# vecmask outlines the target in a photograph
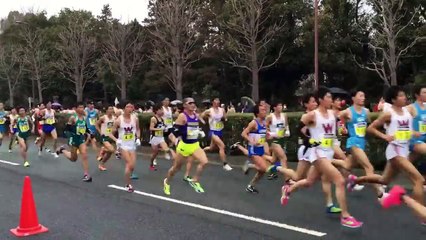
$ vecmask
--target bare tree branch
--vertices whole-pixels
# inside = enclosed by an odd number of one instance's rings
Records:
[[[24,72],[24,67],[22,58],[20,57],[22,50],[14,46],[6,46],[2,45],[4,46],[0,46],[0,78],[4,79],[7,81],[9,92],[9,104],[14,107],[14,99],[16,88],[21,81],[22,80],[22,76]]]

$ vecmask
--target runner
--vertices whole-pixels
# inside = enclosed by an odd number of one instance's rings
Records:
[[[99,160],[98,169],[101,171],[106,171],[105,164],[110,158],[113,153],[115,152],[115,147],[111,144],[115,142],[108,135],[112,133],[114,123],[116,119],[114,115],[114,110],[113,106],[109,106],[106,111],[105,115],[101,116],[97,122],[96,127],[97,132],[101,133],[101,139],[102,147],[99,155],[98,162]]]
[[[34,132],[34,125],[32,121],[29,117],[26,116],[26,112],[25,108],[21,107],[19,109],[19,116],[13,121],[13,125],[16,125],[18,129],[18,135],[17,133],[18,140],[20,147],[21,155],[24,161],[24,167],[28,167],[31,165],[30,164],[27,157],[28,146],[27,145],[27,138],[31,135],[31,131]]]
[[[72,162],[76,162],[78,159],[78,151],[82,158],[81,160],[83,168],[84,174],[82,181],[87,182],[92,182],[92,178],[89,174],[89,168],[87,152],[87,143],[86,139],[87,131],[87,124],[84,107],[84,103],[77,103],[75,112],[77,113],[73,115],[69,118],[65,131],[67,132],[69,138],[68,143],[70,147],[70,150],[65,150],[66,146],[64,145],[57,149],[56,153],[57,155],[64,154],[64,156]]]
[[[172,146],[176,139],[174,136],[169,137],[169,136],[174,134],[172,134],[173,124],[173,111],[171,107],[170,106],[170,102],[169,98],[165,98],[162,102],[163,106],[162,105],[163,114],[162,118],[164,123],[166,127],[166,129],[164,133],[164,137],[166,142],[170,146]],[[170,156],[171,155],[166,152],[165,151],[164,156],[167,160],[170,160]],[[154,165],[156,165],[157,164],[155,158],[154,161]]]
[[[273,173],[279,171],[287,177],[295,177],[295,174],[293,170],[280,166],[271,165],[270,161],[267,160],[265,156],[265,144],[267,139],[269,139],[269,133],[267,132],[265,120],[266,118],[266,107],[258,104],[254,106],[254,112],[255,119],[251,121],[241,134],[242,137],[249,143],[248,148],[248,155],[250,159],[254,164],[254,168],[258,171],[254,177],[246,188],[246,191],[250,193],[259,193],[259,191],[255,188],[255,184],[260,180],[265,173]]]
[[[140,136],[139,120],[132,114],[134,110],[134,105],[130,103],[126,103],[125,107],[122,115],[115,120],[112,133],[111,132],[108,137],[115,141],[117,145],[117,149],[119,149],[122,157],[126,163],[124,176],[126,184],[125,188],[127,192],[131,193],[135,190],[131,184],[131,175],[134,170],[136,162],[136,148],[141,145]],[[118,138],[114,137],[114,133],[118,131]]]
[[[39,151],[39,155],[41,153],[45,143],[48,135],[50,135],[54,141],[53,145],[53,149],[57,149],[57,132],[55,126],[56,121],[55,116],[55,112],[56,111],[51,108],[51,102],[48,102],[45,109],[41,110],[40,114],[42,117],[43,124],[42,127],[41,139]],[[55,153],[56,152],[52,155],[56,158],[60,157]],[[50,153],[52,151],[49,149],[45,150]]]
[[[42,120],[43,116],[41,114],[44,109],[45,109],[45,105],[42,103],[41,103],[34,109],[34,113],[32,117],[33,121],[35,124],[37,128],[37,132],[38,136],[37,136],[35,141],[35,145],[37,145],[40,143],[42,134],[43,134],[42,128],[44,123],[43,118]],[[39,153],[39,157],[41,154],[41,150]]]
[[[310,144],[310,134],[309,129],[301,120],[298,127],[300,136],[299,139],[299,144],[300,146],[297,153],[298,158],[298,162],[297,166],[296,173],[297,178],[292,180],[297,181],[304,179],[309,171],[313,171],[314,167],[309,160],[310,155],[313,148],[315,144]],[[332,194],[332,188],[330,180],[324,175],[321,176],[322,184],[322,189],[324,194],[326,205],[326,213],[333,214],[339,214],[342,210],[334,204]],[[305,118],[305,115],[315,110],[318,105],[314,94],[310,93],[304,96],[302,101],[304,106],[306,110],[305,114],[302,115],[301,119]]]
[[[152,152],[150,165],[150,169],[151,171],[155,171],[157,170],[155,166],[154,161],[160,150],[164,152],[167,155],[169,155],[169,148],[164,138],[164,131],[166,130],[166,126],[162,119],[164,113],[163,111],[163,107],[160,105],[155,105],[153,109],[155,115],[151,118],[150,123],[150,130],[151,134],[150,139],[150,143],[152,148]],[[167,158],[170,159],[170,156]]]
[[[226,115],[224,109],[220,107],[220,102],[219,98],[215,98],[212,102],[212,108],[208,109],[201,114],[201,118],[208,117],[209,127],[210,146],[205,147],[203,151],[213,151],[218,148],[220,158],[223,163],[223,169],[226,171],[231,171],[232,167],[227,163],[226,158],[225,149],[225,145],[223,141],[223,132],[224,124],[227,120]]]
[[[341,214],[341,222],[342,226],[353,228],[359,228],[364,224],[356,220],[348,211],[345,192],[345,180],[339,171],[331,163],[334,153],[333,148],[334,144],[333,141],[336,135],[336,117],[333,111],[330,110],[332,102],[332,97],[329,90],[321,87],[318,91],[317,96],[319,106],[317,110],[307,113],[301,120],[305,126],[309,126],[309,131],[311,135],[311,143],[315,144],[310,153],[309,160],[314,166],[308,174],[307,178],[299,181],[290,186],[286,185],[282,187],[282,195],[281,204],[286,205],[289,199],[290,194],[301,187],[310,187],[322,174],[334,183],[336,187],[336,197],[342,211]]]
[[[266,126],[268,130],[271,137],[270,141],[268,141],[271,147],[269,148],[271,149],[273,158],[272,163],[274,163],[279,159],[281,166],[287,168],[287,158],[286,154],[284,150],[285,138],[290,136],[287,114],[283,113],[283,103],[279,102],[271,104],[274,112],[269,115],[266,119]],[[272,174],[268,176],[268,179],[273,179],[277,177],[276,173],[272,173]],[[284,180],[288,183],[290,178],[286,177],[288,178]]]
[[[1,101],[0,104],[0,147],[1,147],[3,140],[5,133],[6,135],[7,129],[6,123],[7,117],[7,113],[4,109],[4,105]]]
[[[369,110],[364,107],[365,101],[365,94],[361,91],[356,90],[351,92],[351,96],[353,103],[351,107],[341,112],[340,111],[340,116],[342,124],[346,123],[347,127],[342,127],[344,132],[348,132],[349,136],[346,143],[346,149],[349,154],[346,163],[348,164],[344,167],[348,170],[351,170],[357,163],[361,165],[365,172],[368,177],[374,175],[374,168],[369,160],[367,155],[365,152],[366,141],[365,136],[368,122],[370,122],[369,115],[370,114]],[[379,185],[375,184],[374,187],[376,191],[379,201],[381,201],[385,193],[383,188]]]
[[[179,114],[178,118],[176,119],[173,132],[174,136],[181,138],[177,146],[177,152],[172,166],[169,170],[167,176],[163,181],[164,187],[164,192],[166,195],[170,195],[170,181],[177,171],[181,170],[182,162],[192,156],[200,161],[199,163],[194,177],[189,182],[196,192],[200,193],[204,193],[204,190],[199,182],[199,179],[204,167],[208,163],[208,159],[204,150],[200,148],[199,139],[204,137],[204,132],[199,129],[199,120],[196,114],[196,105],[194,99],[190,98],[185,98],[183,102],[184,112]]]
[[[367,128],[367,132],[380,138],[388,142],[385,155],[386,155],[387,163],[383,175],[376,174],[368,176],[358,177],[351,175],[348,178],[348,188],[351,189],[354,184],[370,183],[383,184],[387,185],[394,176],[397,171],[401,171],[407,173],[412,184],[413,188],[413,198],[422,205],[424,201],[423,194],[423,186],[424,178],[408,159],[409,151],[409,142],[413,133],[417,137],[421,136],[420,132],[413,131],[412,122],[413,124],[413,118],[409,111],[404,107],[407,100],[405,93],[400,87],[393,86],[388,89],[385,99],[387,103],[391,103],[392,107],[386,112],[385,112]],[[380,131],[379,128],[384,126],[387,123],[386,135]]]
[[[89,103],[88,101],[87,107],[85,110],[86,115],[87,127],[89,131],[89,141],[91,144],[93,149],[97,152],[98,152],[96,136],[97,136],[96,125],[99,116],[99,112],[98,110],[94,108],[94,104],[91,100]]]
[[[10,125],[10,138],[9,149],[9,153],[13,152],[12,151],[12,148],[14,144],[14,143],[18,141],[17,139],[18,129],[16,124],[15,121],[19,116],[17,113],[17,110],[14,108],[12,108],[10,114],[9,113]]]

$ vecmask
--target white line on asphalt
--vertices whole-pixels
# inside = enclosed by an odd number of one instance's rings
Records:
[[[0,163],[3,163],[15,166],[19,166],[21,164],[17,163],[11,162],[3,160],[0,160]]]
[[[134,190],[134,193],[145,196],[162,200],[179,204],[212,212],[225,215],[250,221],[260,223],[277,227],[298,232],[315,236],[322,237],[326,235],[326,233],[316,231],[294,226],[282,223],[277,222],[254,217],[241,214],[219,209],[214,208],[202,205],[184,201],[178,200],[172,198],[166,197],[144,192]],[[123,187],[115,185],[108,185],[108,187],[124,191],[127,190]]]

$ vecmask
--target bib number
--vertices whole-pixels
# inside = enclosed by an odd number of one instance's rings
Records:
[[[125,133],[123,137],[124,142],[125,141],[129,141],[134,140],[135,136],[134,138],[134,133]]]
[[[426,122],[420,121],[419,124],[419,132],[422,134],[426,134]]]
[[[53,125],[55,123],[55,119],[49,118],[50,119],[46,119],[46,124],[51,125]]]
[[[277,136],[281,138],[284,137],[285,134],[285,130],[283,129],[279,129],[277,133]]]
[[[411,138],[411,134],[412,134],[410,130],[397,130],[395,135],[395,139],[398,141],[406,142],[410,140]]]
[[[96,123],[96,118],[91,118],[89,119],[90,125],[94,126]]]
[[[20,127],[20,131],[23,132],[28,132],[29,130],[29,125],[25,124],[26,125],[21,125]]]
[[[333,146],[334,136],[324,136],[322,140],[321,141],[321,147],[327,148],[331,148]]]
[[[155,131],[154,134],[156,137],[163,137],[163,131]]]
[[[108,134],[112,133],[112,128],[107,128],[106,131],[107,135]]]
[[[219,130],[221,130],[225,127],[224,126],[223,122],[218,122],[215,124],[215,128]]]
[[[173,120],[168,118],[169,119],[165,119],[165,124],[169,126],[172,125],[173,125]]]
[[[266,140],[266,136],[264,135],[260,136],[260,137],[257,142],[260,146],[261,145],[265,144]]]
[[[0,121],[0,125],[5,124],[6,120],[3,118],[1,118]]]
[[[193,127],[189,127],[188,125],[187,130],[187,139],[193,140],[198,139],[198,128]]]
[[[358,137],[365,137],[366,133],[366,125],[364,124],[357,124],[359,125],[355,125],[355,132]]]
[[[86,132],[86,127],[79,127],[78,125],[77,130],[77,134],[82,135],[84,135]]]

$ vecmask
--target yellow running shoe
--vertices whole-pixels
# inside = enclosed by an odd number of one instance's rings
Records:
[[[29,167],[30,165],[31,164],[27,161],[24,162],[24,167]]]
[[[171,185],[167,184],[166,180],[168,179],[164,179],[163,183],[164,185],[164,192],[166,195],[170,195],[171,194],[170,191],[170,186]]]

